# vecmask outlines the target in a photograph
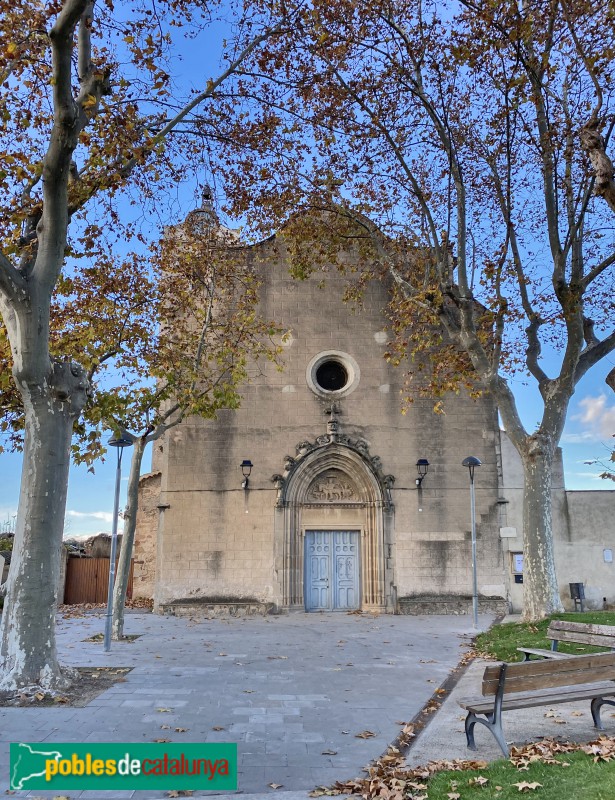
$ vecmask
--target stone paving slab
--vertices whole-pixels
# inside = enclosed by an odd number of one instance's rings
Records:
[[[13,741],[149,742],[162,737],[177,742],[238,742],[238,789],[242,794],[283,796],[284,800],[303,799],[314,786],[356,776],[366,764],[383,753],[400,732],[402,724],[413,719],[454,669],[474,633],[469,616],[404,616],[341,614],[304,614],[236,619],[195,620],[140,613],[127,614],[125,633],[141,635],[135,641],[112,643],[111,653],[104,653],[102,644],[82,641],[103,630],[104,617],[97,613],[75,618],[59,618],[58,648],[62,662],[75,666],[134,667],[125,679],[91,701],[85,708],[0,708],[0,792],[8,786],[8,742]],[[134,796],[146,800],[163,797],[163,792],[107,793],[118,800]],[[94,797],[93,792],[72,793],[71,800]],[[480,628],[487,628],[493,617],[480,617]],[[375,736],[357,739],[357,734],[367,730]],[[30,796],[44,797],[56,794],[37,791]],[[282,784],[276,792],[268,784]]]

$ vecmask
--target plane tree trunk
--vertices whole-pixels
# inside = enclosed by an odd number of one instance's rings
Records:
[[[127,491],[127,503],[124,518],[124,526],[113,595],[112,628],[112,639],[117,640],[123,639],[125,605],[130,569],[131,559],[134,545],[138,504],[138,492],[143,454],[148,441],[147,437],[135,437],[133,444]]]
[[[561,613],[564,609],[560,598],[556,574],[553,543],[552,494],[552,477],[554,454],[553,448],[541,445],[539,437],[528,437],[527,444],[521,451],[524,475],[523,519],[524,539],[524,571],[530,591],[524,591],[524,617],[529,620],[536,620],[555,613]]]
[[[34,684],[47,688],[62,685],[64,680],[57,658],[55,639],[55,617],[73,423],[86,405],[89,383],[82,367],[68,358],[61,361],[50,357],[50,314],[52,293],[64,262],[69,221],[68,185],[72,156],[87,120],[84,103],[90,95],[96,106],[103,88],[101,79],[86,57],[88,36],[83,37],[80,91],[75,99],[72,83],[72,57],[76,27],[81,23],[82,32],[90,28],[92,0],[65,0],[49,34],[53,59],[53,98],[54,120],[42,168],[43,189],[41,209],[34,209],[22,229],[24,243],[31,242],[17,268],[6,256],[0,255],[0,310],[8,334],[13,360],[13,376],[24,406],[24,458],[13,555],[6,586],[1,587],[6,599],[0,629],[0,686],[6,690]]]
[[[73,424],[86,400],[87,382],[79,365],[64,362],[52,364],[47,380],[32,386],[22,382],[19,387],[24,399],[25,444],[19,506],[10,571],[5,588],[5,602],[0,629],[0,662],[3,666],[0,689],[13,689],[35,684],[45,688],[59,687],[65,683],[57,657],[55,639],[55,624],[66,496]]]

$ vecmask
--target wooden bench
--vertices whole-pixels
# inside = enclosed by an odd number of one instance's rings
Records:
[[[591,700],[590,708],[595,727],[602,731],[600,711],[603,704],[615,705],[615,652],[572,656],[558,660],[534,660],[488,666],[485,670],[482,683],[482,697],[466,698],[459,700],[459,705],[468,711],[465,726],[468,747],[475,751],[474,729],[475,723],[481,723],[491,731],[505,756],[509,754],[503,732],[501,716],[503,711],[584,700]]]
[[[554,659],[571,657],[569,653],[563,653],[558,650],[558,642],[567,642],[605,647],[615,649],[615,626],[602,625],[560,620],[552,620],[547,631],[547,636],[551,641],[551,650],[518,646],[517,650],[523,653],[525,661],[530,660],[532,656]]]

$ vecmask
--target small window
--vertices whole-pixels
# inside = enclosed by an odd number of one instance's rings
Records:
[[[324,362],[317,368],[315,373],[316,381],[320,388],[326,391],[340,391],[348,384],[348,373],[343,364],[334,360],[329,360]]]
[[[306,378],[309,388],[320,397],[327,399],[341,397],[351,393],[358,386],[360,379],[360,372],[358,364],[353,357],[346,353],[339,351],[331,350],[320,353],[311,360],[306,371]]]

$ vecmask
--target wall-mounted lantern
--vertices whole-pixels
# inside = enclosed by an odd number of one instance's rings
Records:
[[[427,474],[429,467],[429,462],[426,458],[421,458],[417,460],[416,465],[418,476],[415,481],[417,487],[421,487],[422,482]]]
[[[251,473],[253,465],[249,459],[244,459],[241,464],[240,467],[242,471],[243,479],[241,486],[246,492],[249,488],[249,477]]]

